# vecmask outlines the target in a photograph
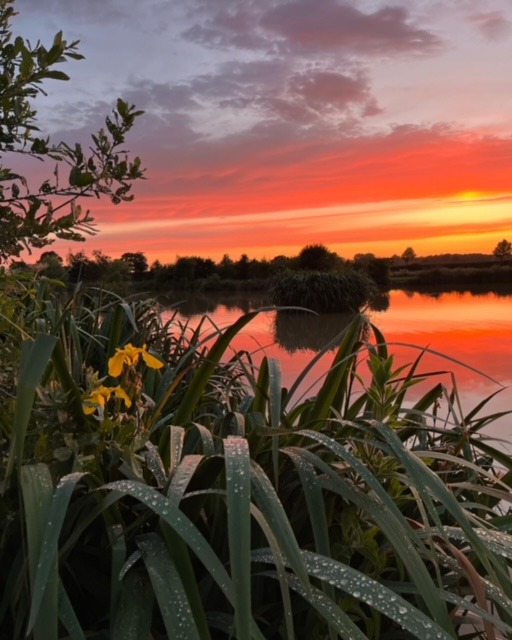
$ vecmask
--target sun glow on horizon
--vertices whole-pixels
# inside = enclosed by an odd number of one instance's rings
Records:
[[[380,257],[400,255],[407,246],[412,246],[418,256],[445,253],[491,253],[496,243],[504,237],[512,237],[511,196],[477,198],[482,192],[473,191],[458,199],[437,198],[385,201],[314,208],[288,209],[224,215],[201,215],[188,218],[145,216],[145,211],[151,211],[150,202],[140,203],[135,216],[128,219],[98,221],[99,234],[88,239],[85,245],[59,241],[51,247],[63,256],[83,250],[88,254],[98,249],[114,259],[128,251],[142,251],[152,261],[172,263],[180,256],[198,256],[220,260],[225,253],[237,260],[243,253],[254,259],[271,259],[278,255],[294,256],[307,244],[324,244],[344,258],[351,258],[357,253],[372,253]]]

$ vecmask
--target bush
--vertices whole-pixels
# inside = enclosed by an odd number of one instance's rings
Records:
[[[320,313],[342,312],[356,312],[368,302],[372,293],[372,285],[364,274],[351,270],[327,272],[310,271],[296,272],[288,271],[277,275],[270,284],[270,294],[274,304],[281,306],[300,307]]]

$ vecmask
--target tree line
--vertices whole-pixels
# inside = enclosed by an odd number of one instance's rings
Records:
[[[242,287],[263,288],[269,280],[286,271],[306,271],[333,272],[353,269],[366,274],[381,288],[386,288],[389,284],[390,260],[376,257],[372,254],[356,254],[353,260],[346,260],[330,250],[322,244],[311,244],[304,246],[296,256],[279,255],[271,259],[254,259],[245,254],[236,260],[226,254],[218,261],[198,256],[180,256],[172,263],[162,263],[157,260],[150,265],[144,252],[125,252],[116,260],[97,250],[89,256],[83,251],[68,254],[66,260],[53,250],[43,252],[34,267],[41,275],[73,284],[81,281],[87,283],[99,283],[111,286],[128,282],[139,283],[159,289],[187,289],[200,287],[212,290],[230,288],[236,283]],[[18,260],[13,266],[19,268],[33,268]]]

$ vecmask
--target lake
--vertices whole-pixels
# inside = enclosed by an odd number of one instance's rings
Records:
[[[422,358],[421,373],[440,372],[435,379],[451,390],[454,373],[462,406],[465,413],[490,394],[500,391],[483,413],[512,409],[512,293],[500,295],[493,293],[474,295],[469,292],[432,294],[391,290],[388,301],[382,302],[380,311],[369,311],[369,317],[384,335],[395,358],[397,366],[413,362],[422,348],[430,349]],[[280,360],[283,385],[288,387],[321,348],[348,323],[349,317],[342,314],[315,315],[311,314],[298,315],[273,311],[261,312],[243,331],[234,342],[234,348],[248,350],[258,363],[264,355]],[[180,320],[188,322],[192,328],[205,313],[217,327],[225,328],[246,312],[264,306],[266,302],[261,294],[248,294],[243,296],[218,297],[193,295],[178,306]],[[333,351],[323,356],[299,391],[305,396],[312,395],[334,355]],[[489,433],[495,436],[509,438],[512,434],[512,419],[507,416],[492,426]],[[421,388],[412,389],[410,399],[421,392]]]

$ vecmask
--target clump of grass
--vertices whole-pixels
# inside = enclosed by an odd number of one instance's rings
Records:
[[[270,294],[275,305],[283,307],[301,307],[321,313],[344,312],[352,312],[357,311],[367,304],[371,296],[373,288],[371,281],[361,272],[347,269],[343,270],[325,272],[315,271],[286,271],[276,275],[270,286]]]
[[[408,390],[422,379],[421,355],[407,367],[396,369],[382,334],[360,314],[323,351],[338,345],[315,398],[298,398],[299,389],[321,355],[315,356],[289,389],[281,387],[279,362],[268,357],[257,370],[247,353],[224,361],[235,335],[257,314],[251,311],[222,332],[205,323],[193,332],[172,317],[164,326],[153,303],[78,296],[62,304],[47,290],[29,301],[16,320],[22,328],[14,397],[0,396],[2,414],[0,558],[5,569],[0,576],[0,639],[121,638],[194,638],[285,639],[486,638],[512,637],[511,545],[509,501],[512,467],[511,459],[481,435],[483,428],[499,416],[481,416],[486,401],[462,416],[455,391],[433,380],[429,389],[411,403]],[[441,422],[437,407],[441,399],[448,403],[449,413]],[[370,378],[360,374],[360,366],[369,367]],[[98,395],[100,387],[116,391]]]

